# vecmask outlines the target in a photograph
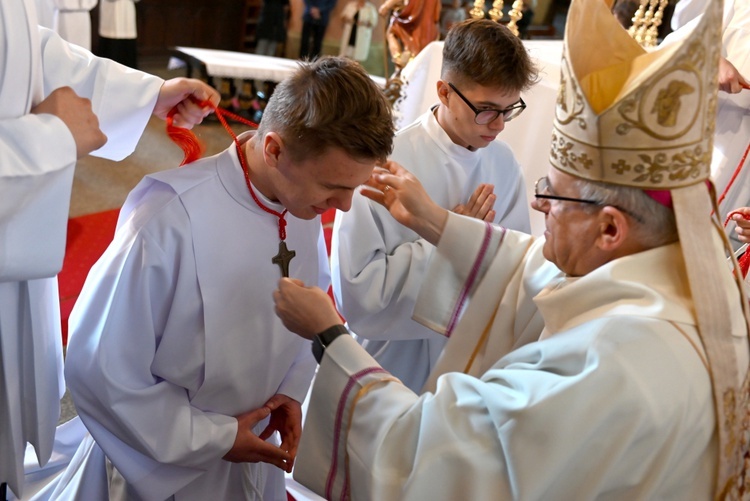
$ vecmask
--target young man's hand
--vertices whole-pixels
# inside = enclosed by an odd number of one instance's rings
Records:
[[[467,204],[459,204],[452,211],[458,214],[476,218],[488,222],[493,222],[496,215],[494,208],[494,204],[497,198],[494,192],[494,186],[490,184],[482,183],[477,188],[471,196]]]
[[[281,449],[285,451],[292,457],[292,461],[286,464],[288,468],[287,472],[291,471],[299,442],[302,426],[302,416],[301,403],[286,395],[280,394],[276,394],[264,404],[271,410],[271,418],[269,424],[260,434],[260,438],[264,440],[268,439],[274,432],[278,432],[281,439]]]
[[[720,59],[718,76],[719,82],[719,89],[725,92],[734,94],[740,92],[744,89],[750,89],[750,85],[744,77],[739,72],[734,65],[722,56]]]
[[[750,207],[740,207],[742,208],[735,209],[731,218],[736,224],[735,232],[739,241],[746,243],[750,243]]]
[[[238,424],[237,434],[232,448],[224,455],[223,459],[237,463],[248,462],[252,463],[263,462],[274,465],[283,470],[289,472],[293,463],[294,456],[282,448],[274,446],[253,433],[253,428],[261,421],[270,415],[272,411],[269,407],[265,406],[242,414],[236,417]]]

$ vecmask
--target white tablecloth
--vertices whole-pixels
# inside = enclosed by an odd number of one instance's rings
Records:
[[[529,202],[533,197],[534,182],[540,177],[546,175],[549,165],[549,155],[552,127],[560,77],[560,64],[562,53],[562,41],[531,40],[523,42],[540,71],[538,83],[522,95],[527,107],[523,114],[507,125],[497,139],[510,145],[524,172]],[[396,104],[397,125],[401,127],[409,124],[438,101],[436,83],[440,75],[443,42],[433,42],[424,48],[401,72],[406,83],[404,87],[404,98]],[[542,214],[531,210],[531,228],[534,235],[541,235],[544,230],[544,219]]]
[[[265,80],[278,82],[290,75],[297,69],[300,61],[291,59],[240,52],[177,46],[175,50],[204,64],[209,76],[229,78]],[[385,84],[385,78],[379,76],[371,75],[372,79],[383,88]],[[184,62],[176,61],[174,57],[169,66],[173,68],[184,65]]]

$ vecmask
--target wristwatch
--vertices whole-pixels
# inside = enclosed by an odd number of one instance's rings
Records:
[[[320,364],[324,354],[325,349],[337,338],[341,335],[349,334],[348,328],[341,324],[337,324],[315,335],[312,341],[312,352],[318,364]]]

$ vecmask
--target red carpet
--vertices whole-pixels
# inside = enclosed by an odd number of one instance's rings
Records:
[[[113,237],[119,211],[117,209],[69,219],[65,258],[62,270],[58,276],[62,324],[63,344],[67,342],[67,320],[83,285],[90,268],[98,259],[106,249]]]
[[[107,248],[113,237],[119,211],[117,209],[70,219],[68,223],[68,232],[65,257],[62,270],[58,276],[60,297],[63,343],[67,343],[68,323],[68,317],[81,290],[89,270]],[[323,228],[329,255],[333,221],[336,211],[332,209],[322,215]]]

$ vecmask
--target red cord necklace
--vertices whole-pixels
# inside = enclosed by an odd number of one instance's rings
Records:
[[[739,174],[743,168],[746,160],[750,151],[750,144],[749,144],[728,183],[719,197],[717,201],[717,207],[722,203]],[[750,268],[750,253],[746,251],[738,258],[738,264],[743,277],[746,277]],[[741,215],[743,219],[749,219],[750,217],[743,212],[738,210],[732,210],[726,217],[724,221],[724,227],[726,227],[736,213],[737,214]]]
[[[281,212],[272,209],[261,202],[252,186],[249,174],[249,167],[238,139],[225,119],[225,115],[234,120],[256,128],[257,124],[224,109],[217,107],[208,101],[196,102],[200,107],[210,106],[214,108],[216,116],[233,139],[249,192],[256,205],[264,211],[277,217],[280,241],[278,254],[273,257],[271,263],[279,265],[283,277],[289,277],[289,263],[296,255],[296,251],[288,249],[285,241],[286,237],[286,222],[285,217],[288,212],[286,208]],[[191,130],[173,126],[173,116],[176,112],[176,108],[170,111],[167,117],[167,133],[171,139],[181,147],[185,153],[181,165],[192,162],[202,157],[206,147]]]
[[[727,185],[719,197],[717,201],[717,205],[721,204],[738,176],[744,165],[750,151],[750,143],[744,153],[740,161],[732,175]]]

